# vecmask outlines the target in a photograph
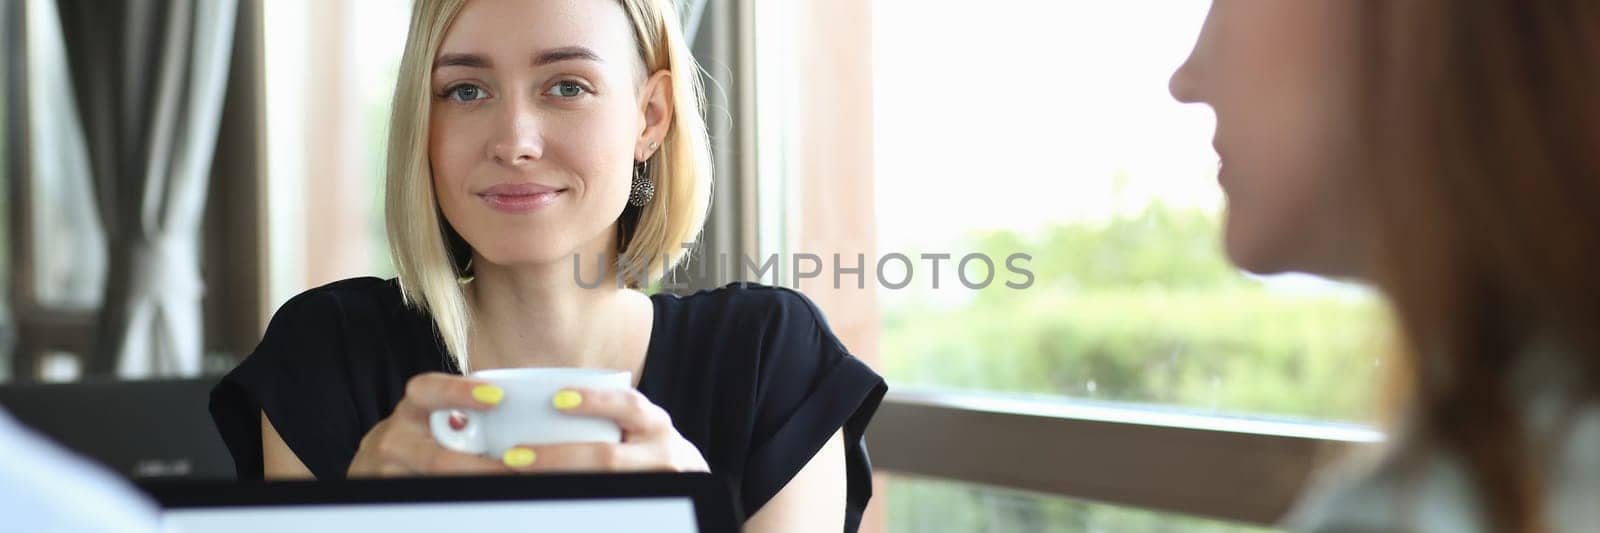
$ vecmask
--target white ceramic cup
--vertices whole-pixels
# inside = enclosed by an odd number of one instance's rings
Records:
[[[471,377],[500,387],[504,392],[503,400],[493,408],[483,411],[434,411],[430,417],[430,428],[435,440],[444,447],[459,452],[497,458],[513,447],[524,444],[544,444],[598,442],[617,443],[621,441],[621,431],[611,419],[567,415],[554,408],[553,396],[563,389],[577,387],[596,389],[623,389],[631,387],[631,373],[625,371],[573,368],[513,368],[474,372]],[[467,423],[460,431],[450,427],[452,413],[464,415]]]

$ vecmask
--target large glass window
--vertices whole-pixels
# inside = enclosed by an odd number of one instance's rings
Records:
[[[812,158],[830,156],[829,105],[856,110],[846,98],[870,98],[871,156],[872,218],[878,274],[871,298],[822,291],[822,304],[842,335],[867,340],[867,354],[896,390],[930,389],[1106,402],[1229,417],[1270,418],[1309,423],[1367,422],[1387,345],[1383,307],[1370,289],[1298,275],[1260,277],[1244,274],[1227,262],[1220,239],[1227,206],[1216,181],[1218,158],[1211,146],[1215,117],[1205,106],[1178,104],[1167,91],[1169,77],[1190,52],[1210,3],[1130,0],[1112,2],[872,0],[869,92],[851,79],[859,65],[838,66],[834,74],[817,67],[851,59],[818,50],[851,46],[851,38],[784,34],[825,24],[793,21],[822,12],[783,2],[757,11],[755,87],[762,252],[832,254],[834,250],[785,248],[799,234],[837,232],[843,202],[806,202],[804,188],[833,179]],[[1259,531],[1251,527],[956,483],[893,475],[883,494],[891,531]],[[837,312],[875,306],[875,322]],[[831,32],[859,31],[842,22],[826,25]]]
[[[327,4],[298,1],[268,2],[264,5],[267,97],[269,232],[270,265],[270,309],[309,287],[344,277],[372,275],[386,277],[393,275],[383,222],[383,182],[391,99],[409,21],[411,0],[344,0]]]
[[[950,254],[939,266],[940,287],[931,287],[931,261],[917,261],[914,282],[903,289],[882,288],[881,368],[896,386],[924,386],[1061,395],[1102,400],[1172,405],[1212,412],[1361,421],[1365,418],[1382,351],[1380,307],[1366,290],[1300,276],[1254,277],[1239,273],[1224,258],[1219,240],[1224,204],[1215,180],[1218,159],[1210,147],[1214,118],[1205,107],[1179,104],[1167,93],[1167,79],[1189,53],[1209,3],[1142,0],[1094,2],[876,0],[873,21],[876,210],[880,251],[920,258],[920,254]],[[993,285],[971,291],[957,281],[957,262],[971,252],[991,256],[998,274]],[[1018,252],[1032,257],[1014,264],[1031,273],[1031,287],[1013,290],[1002,282],[1028,283],[1003,260]],[[969,278],[981,281],[987,268],[976,260],[966,265]]]
[[[386,165],[387,143],[392,98],[409,23],[411,1],[407,0],[363,0],[355,3],[355,56],[360,82],[359,107],[364,159],[364,185],[367,199],[373,207],[367,211],[364,252],[372,269],[370,276],[391,277],[395,274],[389,253],[384,220],[383,197]]]

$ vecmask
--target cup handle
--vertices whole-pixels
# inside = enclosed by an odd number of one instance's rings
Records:
[[[463,415],[466,420],[465,428],[459,430],[453,429],[450,425],[450,421],[453,411],[449,410],[432,411],[429,419],[431,432],[435,440],[443,447],[458,452],[477,455],[487,454],[487,447],[483,430],[483,419],[480,413],[468,410],[454,411]]]

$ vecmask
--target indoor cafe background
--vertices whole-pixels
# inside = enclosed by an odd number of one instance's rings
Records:
[[[1186,55],[1208,7],[1206,1],[678,0],[706,76],[719,183],[699,258],[804,253],[867,257],[867,281],[762,279],[801,288],[820,304],[847,345],[890,379],[893,390],[869,438],[880,477],[869,531],[1258,531],[1280,515],[1322,451],[1377,438],[1365,425],[1381,364],[1383,317],[1374,297],[1364,289],[1298,276],[1244,276],[1226,264],[1217,239],[1222,210],[1208,110],[1171,101],[1165,80]],[[276,306],[302,290],[353,275],[393,276],[382,227],[382,168],[388,104],[408,17],[408,0],[2,0],[0,6],[4,191],[0,201],[0,381],[19,383],[205,378],[225,371],[251,350]],[[887,253],[1028,255],[1036,283],[1020,291],[998,283],[977,291],[955,283],[954,261],[943,261],[937,290],[927,261],[886,277],[913,281],[898,291],[872,282],[874,261]],[[692,279],[690,291],[729,280]]]

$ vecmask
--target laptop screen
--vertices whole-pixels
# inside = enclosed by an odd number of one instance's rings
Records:
[[[467,531],[478,533],[509,531],[578,531],[604,533],[621,532],[699,533],[692,499],[685,497],[571,501],[531,501],[293,505],[266,507],[223,507],[168,509],[163,514],[165,531],[176,533],[249,533],[382,531],[386,533],[441,533]]]
[[[165,531],[176,533],[348,533],[354,531],[381,531],[385,533],[492,533],[505,531],[719,533],[739,530],[730,487],[708,474],[591,474],[364,480],[270,482],[140,482],[140,486],[160,504]]]

